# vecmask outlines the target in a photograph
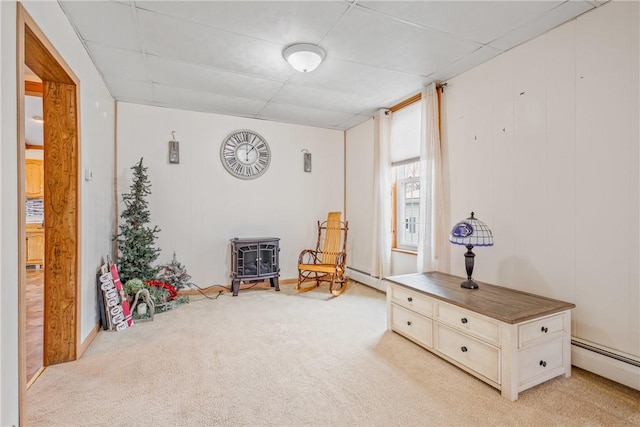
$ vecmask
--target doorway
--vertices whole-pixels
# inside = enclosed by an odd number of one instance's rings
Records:
[[[44,142],[42,98],[43,88],[42,82],[27,66],[24,83],[25,87],[24,107],[25,111],[25,155],[26,237],[26,266],[25,299],[26,307],[25,311],[26,321],[25,335],[26,341],[26,370],[27,388],[31,385],[43,370],[44,312],[44,190]]]
[[[27,66],[42,82],[43,130],[45,150],[43,150],[43,187],[44,250],[42,264],[44,268],[43,325],[43,366],[75,360],[78,354],[79,342],[80,295],[79,226],[79,129],[78,118],[79,80],[22,6],[18,3],[17,7],[18,121],[18,187],[20,216],[18,249],[19,253],[19,305],[18,310],[19,368],[20,388],[19,393],[20,419],[25,421],[26,361],[26,283],[27,243],[26,236],[25,117],[25,94],[24,75]]]

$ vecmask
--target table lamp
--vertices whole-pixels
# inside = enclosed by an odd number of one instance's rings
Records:
[[[478,284],[472,279],[472,274],[474,266],[474,259],[475,255],[472,251],[474,246],[493,246],[493,240],[492,232],[486,224],[474,217],[474,212],[472,212],[470,217],[457,223],[451,230],[449,241],[454,244],[466,246],[468,252],[464,253],[467,276],[467,280],[461,283],[461,287],[469,289],[478,289]]]

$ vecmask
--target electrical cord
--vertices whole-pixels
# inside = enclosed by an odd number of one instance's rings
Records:
[[[231,291],[231,288],[228,286],[218,285],[214,285],[202,288],[197,285],[193,283],[188,284],[193,287],[200,294],[206,299],[215,300],[226,291]],[[204,292],[213,288],[222,288],[215,297],[211,297]],[[248,287],[242,288],[243,290],[250,289],[263,282],[257,282]]]
[[[195,288],[196,291],[200,294],[206,299],[214,300],[224,293],[225,290],[229,291],[230,289],[231,288],[225,286],[219,285],[213,285],[208,287],[202,288],[196,285],[197,284],[190,283],[189,285]],[[206,291],[213,288],[222,288],[215,297],[211,297],[204,292]]]

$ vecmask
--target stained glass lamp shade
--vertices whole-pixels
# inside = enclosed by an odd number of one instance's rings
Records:
[[[465,254],[465,264],[467,275],[467,280],[461,283],[461,287],[469,289],[478,289],[478,284],[473,280],[472,276],[474,265],[474,259],[475,255],[472,251],[474,246],[493,246],[493,237],[492,232],[486,224],[474,217],[474,212],[471,212],[471,216],[468,218],[459,222],[452,228],[449,239],[451,243],[466,246],[467,250]]]

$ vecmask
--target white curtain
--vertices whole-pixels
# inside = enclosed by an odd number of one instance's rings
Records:
[[[391,174],[390,151],[390,125],[391,117],[387,110],[380,110],[375,114],[374,138],[374,213],[373,245],[372,276],[381,278],[390,274],[391,247]]]
[[[443,185],[440,134],[439,127],[439,104],[436,83],[432,83],[423,91],[421,101],[421,135],[420,162],[421,166],[420,185],[420,196],[422,212],[419,228],[419,234],[417,268],[418,273],[438,270],[439,249],[438,244],[442,242],[444,205],[443,198]]]

